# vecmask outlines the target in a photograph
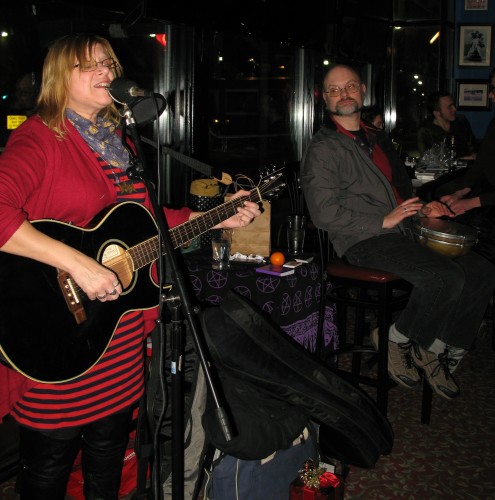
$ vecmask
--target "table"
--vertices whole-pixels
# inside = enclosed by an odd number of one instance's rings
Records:
[[[255,272],[257,264],[237,262],[232,262],[229,270],[212,270],[210,257],[200,253],[191,253],[183,256],[194,294],[202,305],[219,305],[228,291],[232,289],[257,304],[285,332],[311,352],[315,352],[319,305],[321,289],[319,266],[314,262],[297,267],[294,274],[280,277]],[[325,349],[333,349],[338,348],[338,340],[334,306],[328,305],[325,309],[325,317],[323,329]]]

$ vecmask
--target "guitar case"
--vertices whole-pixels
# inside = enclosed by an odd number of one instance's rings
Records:
[[[381,455],[390,453],[393,443],[393,431],[388,421],[380,412],[371,398],[365,393],[345,380],[319,359],[291,338],[276,325],[255,304],[233,291],[229,291],[221,305],[203,310],[201,319],[205,337],[216,370],[223,384],[244,388],[249,387],[250,391],[237,391],[249,394],[249,400],[244,401],[244,410],[256,416],[256,404],[269,398],[272,402],[277,401],[291,408],[291,413],[284,409],[284,415],[300,413],[303,420],[308,416],[319,425],[319,444],[322,455],[364,468],[373,467]],[[243,449],[233,449],[230,443],[225,442],[212,415],[207,412],[203,418],[207,438],[220,450],[235,456],[243,456]],[[250,436],[249,417],[236,418],[235,411],[231,411],[237,434]],[[275,417],[272,427],[263,429],[267,437],[277,428]],[[232,407],[239,406],[237,401],[233,401]],[[294,421],[296,428],[302,424]],[[271,408],[272,415],[277,410]]]

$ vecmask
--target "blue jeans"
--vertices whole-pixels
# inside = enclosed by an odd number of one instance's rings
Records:
[[[351,264],[384,270],[395,274],[411,283],[413,287],[409,302],[396,321],[396,328],[407,337],[416,342],[423,348],[428,349],[437,337],[448,345],[467,349],[471,348],[495,287],[495,267],[490,262],[474,252],[454,259],[444,256],[416,243],[404,235],[393,233],[377,236],[361,242],[348,249],[345,256]]]

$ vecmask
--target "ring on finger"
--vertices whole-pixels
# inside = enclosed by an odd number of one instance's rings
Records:
[[[110,295],[116,295],[117,291],[115,288],[113,291],[108,294]]]

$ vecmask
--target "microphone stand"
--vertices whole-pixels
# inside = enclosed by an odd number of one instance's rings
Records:
[[[183,316],[187,319],[193,339],[197,354],[204,372],[206,382],[215,405],[215,410],[219,424],[227,442],[233,438],[226,412],[220,403],[220,399],[215,388],[209,364],[205,353],[207,349],[199,333],[199,329],[188,294],[183,273],[178,264],[166,219],[158,201],[154,187],[149,178],[141,141],[132,112],[128,105],[124,103],[123,114],[129,132],[137,152],[136,164],[129,169],[129,176],[141,180],[147,188],[163,246],[163,253],[166,257],[173,283],[177,288],[179,294],[171,294],[167,296],[160,292],[160,297],[167,305],[171,313],[171,333],[172,417],[172,496],[174,500],[182,500],[184,496],[183,486],[184,472],[184,427],[183,366],[184,344],[182,336]],[[164,339],[164,322],[159,322],[160,333]],[[161,270],[165,269],[162,257],[158,261]],[[160,291],[164,289],[163,285],[160,281]],[[165,275],[161,272],[160,277]]]

